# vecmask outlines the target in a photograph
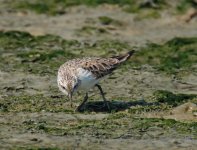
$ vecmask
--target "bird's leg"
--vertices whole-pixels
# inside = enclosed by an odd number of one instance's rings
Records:
[[[80,111],[81,109],[88,99],[88,94],[87,92],[82,103],[77,107],[75,111]]]
[[[71,98],[70,101],[70,106],[72,109],[73,106]]]
[[[100,85],[98,84],[97,84],[94,86],[98,87],[99,90],[104,102],[110,112],[111,109],[105,97],[105,95]]]
[[[67,96],[69,97],[70,102],[70,106],[72,109],[73,105],[72,100],[72,95]]]

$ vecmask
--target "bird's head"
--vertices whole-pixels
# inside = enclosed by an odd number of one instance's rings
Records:
[[[73,97],[74,91],[75,93],[77,89],[79,84],[78,80],[73,76],[64,76],[58,75],[58,80],[57,78],[58,86],[60,90],[61,91],[66,95],[68,96],[69,100],[72,100],[72,95]]]

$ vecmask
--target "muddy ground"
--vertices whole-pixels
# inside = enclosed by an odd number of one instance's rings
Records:
[[[9,0],[10,1],[0,0],[0,149],[117,149],[196,149],[197,145],[197,23],[197,17],[190,17],[196,10],[196,4],[192,5],[185,0],[184,7],[177,0],[170,4],[156,2],[156,5],[148,5],[132,12],[124,11],[127,6],[106,4],[94,6],[79,5],[70,7],[61,7],[57,5],[58,11],[52,2],[49,11],[42,11],[36,7],[32,7],[23,3],[25,0],[21,1]],[[78,57],[91,56],[107,57],[124,53],[134,48],[136,53],[131,59],[103,81],[100,82],[113,109],[110,113],[104,106],[96,88],[90,91],[91,98],[82,112],[76,112],[70,107],[66,97],[57,89],[56,76],[58,67],[67,60]],[[83,100],[83,93],[77,93],[74,98],[75,108]]]

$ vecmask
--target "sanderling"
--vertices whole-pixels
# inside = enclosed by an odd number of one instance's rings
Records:
[[[88,99],[88,92],[91,88],[95,86],[99,89],[100,93],[101,94],[105,104],[108,108],[110,110],[109,104],[108,104],[104,95],[104,93],[100,85],[98,84],[101,79],[105,76],[109,74],[114,70],[122,63],[128,59],[133,55],[134,51],[134,50],[131,51],[123,55],[106,58],[94,57],[77,58],[77,59],[70,60],[61,65],[58,71],[57,80],[58,86],[60,90],[61,91],[69,97],[71,108],[72,106],[72,97],[75,92],[79,90],[85,91],[85,96],[83,102],[78,106],[76,110],[80,111],[83,106]]]

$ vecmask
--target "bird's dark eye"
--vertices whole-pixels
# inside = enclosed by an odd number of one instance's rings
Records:
[[[78,86],[78,85],[77,83],[74,87],[75,90]]]
[[[67,89],[63,86],[60,86],[65,90]]]

